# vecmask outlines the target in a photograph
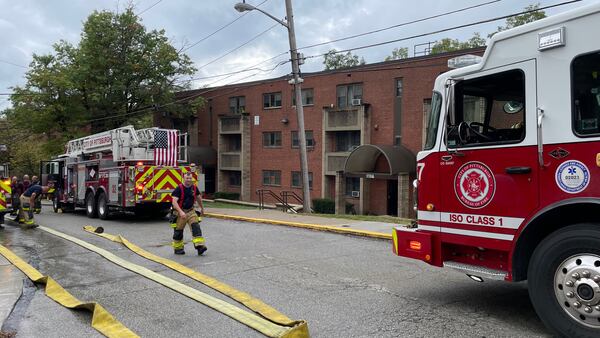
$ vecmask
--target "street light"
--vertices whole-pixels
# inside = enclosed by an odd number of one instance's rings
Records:
[[[287,28],[288,32],[292,65],[293,84],[295,88],[296,110],[298,122],[298,128],[302,179],[303,197],[303,212],[310,213],[310,197],[309,182],[306,138],[304,122],[304,117],[301,90],[301,84],[302,80],[300,76],[299,59],[297,51],[294,26],[292,5],[291,0],[286,0],[286,21],[281,20],[266,12],[252,5],[245,3],[238,3],[233,7],[239,12],[257,10],[274,20],[283,26]]]

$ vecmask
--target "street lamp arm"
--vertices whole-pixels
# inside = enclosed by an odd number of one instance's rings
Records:
[[[256,10],[264,14],[274,20],[288,29],[289,29],[288,23],[284,21],[279,19],[265,11],[257,7],[244,3],[239,3],[234,6],[234,8],[240,12],[247,11]]]

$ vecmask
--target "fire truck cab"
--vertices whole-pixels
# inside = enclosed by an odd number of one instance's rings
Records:
[[[41,183],[54,182],[56,189],[53,199],[53,208],[56,213],[60,210],[68,211],[77,208],[85,208],[88,217],[106,219],[115,212],[131,211],[141,215],[165,215],[171,204],[171,192],[177,185],[182,184],[183,174],[189,171],[193,173],[195,182],[198,181],[199,174],[195,165],[184,165],[187,161],[187,151],[186,134],[181,134],[177,131],[154,128],[136,130],[130,125],[69,141],[66,146],[66,152],[54,160],[41,162]],[[178,165],[174,166],[155,165],[155,135],[161,132],[170,133]]]
[[[477,63],[450,71],[439,76],[435,83],[424,148],[417,156],[417,177],[415,181],[417,222],[409,228],[397,227],[393,232],[393,250],[398,255],[421,260],[438,267],[450,267],[466,273],[479,282],[484,278],[517,281],[527,280],[531,300],[540,318],[551,329],[561,335],[572,337],[600,337],[600,40],[595,35],[600,29],[600,4],[583,7],[496,34],[492,37],[482,58]]]

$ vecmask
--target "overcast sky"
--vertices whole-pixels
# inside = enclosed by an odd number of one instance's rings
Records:
[[[126,1],[74,0],[0,0],[0,93],[9,93],[12,86],[25,84],[24,75],[33,54],[51,53],[53,44],[62,38],[76,45],[79,40],[83,21],[95,10],[120,11],[130,3]],[[331,40],[492,1],[488,0],[394,0],[293,0],[298,47]],[[199,70],[195,77],[206,77],[244,69],[289,50],[287,30],[278,25],[241,48],[217,61],[205,65],[244,43],[273,26],[274,21],[254,10],[226,28],[186,51]],[[233,7],[237,0],[138,0],[133,3],[147,29],[164,29],[175,47],[190,46],[241,15]],[[535,1],[502,0],[478,8],[353,39],[302,50],[305,56],[323,53],[334,47],[339,50],[382,41],[391,40],[517,12]],[[357,51],[369,63],[381,61],[396,47],[408,47],[412,57],[414,45],[447,37],[465,39],[479,31],[484,37],[505,22],[501,21]],[[269,72],[252,71],[225,78],[200,79],[193,82],[193,88],[280,76],[290,72],[289,62]],[[268,0],[259,7],[279,18],[285,18],[285,0]],[[323,58],[309,58],[302,67],[303,72],[314,71],[323,69]],[[546,10],[551,15],[600,0],[585,0],[577,3]],[[280,61],[289,59],[288,54],[258,66],[264,70],[272,69]],[[0,94],[0,110],[8,107],[7,96]],[[563,2],[560,0],[541,0],[541,6]],[[253,5],[259,5],[264,0],[246,0]]]

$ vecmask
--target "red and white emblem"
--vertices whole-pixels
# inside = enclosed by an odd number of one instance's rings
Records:
[[[482,163],[478,162],[468,162],[459,169],[455,177],[454,183],[455,193],[460,202],[468,208],[477,209],[484,207],[492,200],[494,195],[496,186],[495,179],[490,169]]]

